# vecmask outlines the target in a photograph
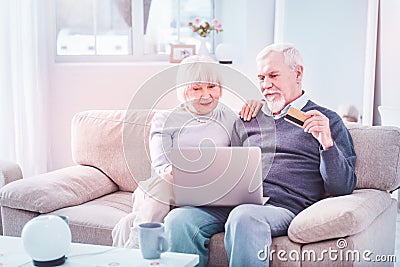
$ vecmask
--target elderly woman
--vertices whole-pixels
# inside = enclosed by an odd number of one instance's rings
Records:
[[[138,187],[133,194],[133,203],[132,212],[121,219],[112,231],[113,246],[138,248],[138,239],[137,226],[144,222],[161,222],[170,210],[170,206],[174,200],[172,188],[173,178],[171,165],[169,157],[172,148],[181,147],[218,146],[229,146],[233,123],[237,116],[232,110],[219,103],[222,91],[219,75],[210,67],[213,61],[210,57],[192,56],[184,59],[179,67],[177,80],[178,84],[177,95],[182,104],[173,110],[160,111],[154,115],[151,126],[149,148],[153,171],[153,176],[147,180],[139,183]],[[244,105],[248,108],[242,108],[242,114],[246,112],[246,118],[254,111],[249,109],[249,105]],[[252,106],[257,106],[255,113],[257,113],[261,105],[254,101]]]

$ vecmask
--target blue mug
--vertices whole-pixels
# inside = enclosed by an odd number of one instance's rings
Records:
[[[143,223],[138,225],[139,244],[142,255],[144,259],[159,259],[162,253],[168,251],[168,242],[165,236],[164,231],[164,224],[157,222],[151,222],[147,223]]]

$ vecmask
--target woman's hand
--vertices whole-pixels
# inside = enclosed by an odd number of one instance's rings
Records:
[[[173,172],[169,173],[166,172],[162,174],[162,177],[163,179],[171,184],[174,182],[172,174],[172,173]]]
[[[245,105],[244,105],[239,113],[240,118],[241,118],[245,121],[249,121],[257,115],[264,103],[263,101],[259,100],[254,100],[250,99],[252,100],[247,100]]]
[[[168,181],[169,183],[173,183],[172,166],[173,165],[167,165],[169,166],[165,167],[163,174],[162,172],[161,175],[159,175],[163,178],[161,179]]]
[[[168,173],[168,174],[172,175],[172,165],[168,165],[164,170],[164,173]]]

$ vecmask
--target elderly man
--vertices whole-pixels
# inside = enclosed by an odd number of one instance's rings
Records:
[[[200,255],[200,266],[206,266],[208,259],[208,244],[212,235],[225,230],[225,246],[230,266],[269,266],[268,257],[260,257],[259,251],[270,246],[273,237],[285,235],[292,219],[301,211],[327,195],[339,196],[352,193],[356,184],[355,165],[356,157],[351,137],[342,120],[336,113],[309,100],[302,87],[302,81],[304,68],[301,56],[298,50],[290,44],[274,44],[264,48],[256,57],[258,76],[261,91],[267,103],[254,119],[244,122],[239,119],[235,122],[231,143],[235,146],[261,146],[264,178],[263,182],[264,196],[269,196],[270,200],[264,205],[245,204],[234,208],[214,207],[183,207],[175,209],[166,217],[165,222],[171,241],[171,250],[175,252],[195,253]],[[307,118],[300,127],[288,122],[284,118],[290,107],[296,108]],[[271,151],[275,152],[271,157]]]

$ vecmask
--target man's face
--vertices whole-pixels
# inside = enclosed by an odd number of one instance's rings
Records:
[[[257,61],[257,69],[261,92],[263,94],[268,106],[272,113],[276,114],[280,112],[285,106],[301,96],[302,93],[301,88],[301,83],[303,70],[303,66],[297,66],[295,70],[292,70],[284,61],[284,57],[283,53],[272,51]]]
[[[221,86],[215,84],[209,83],[197,83],[188,86],[185,93],[185,97],[187,102],[187,105],[192,112],[203,115],[211,112],[215,109],[218,104],[221,93]]]

